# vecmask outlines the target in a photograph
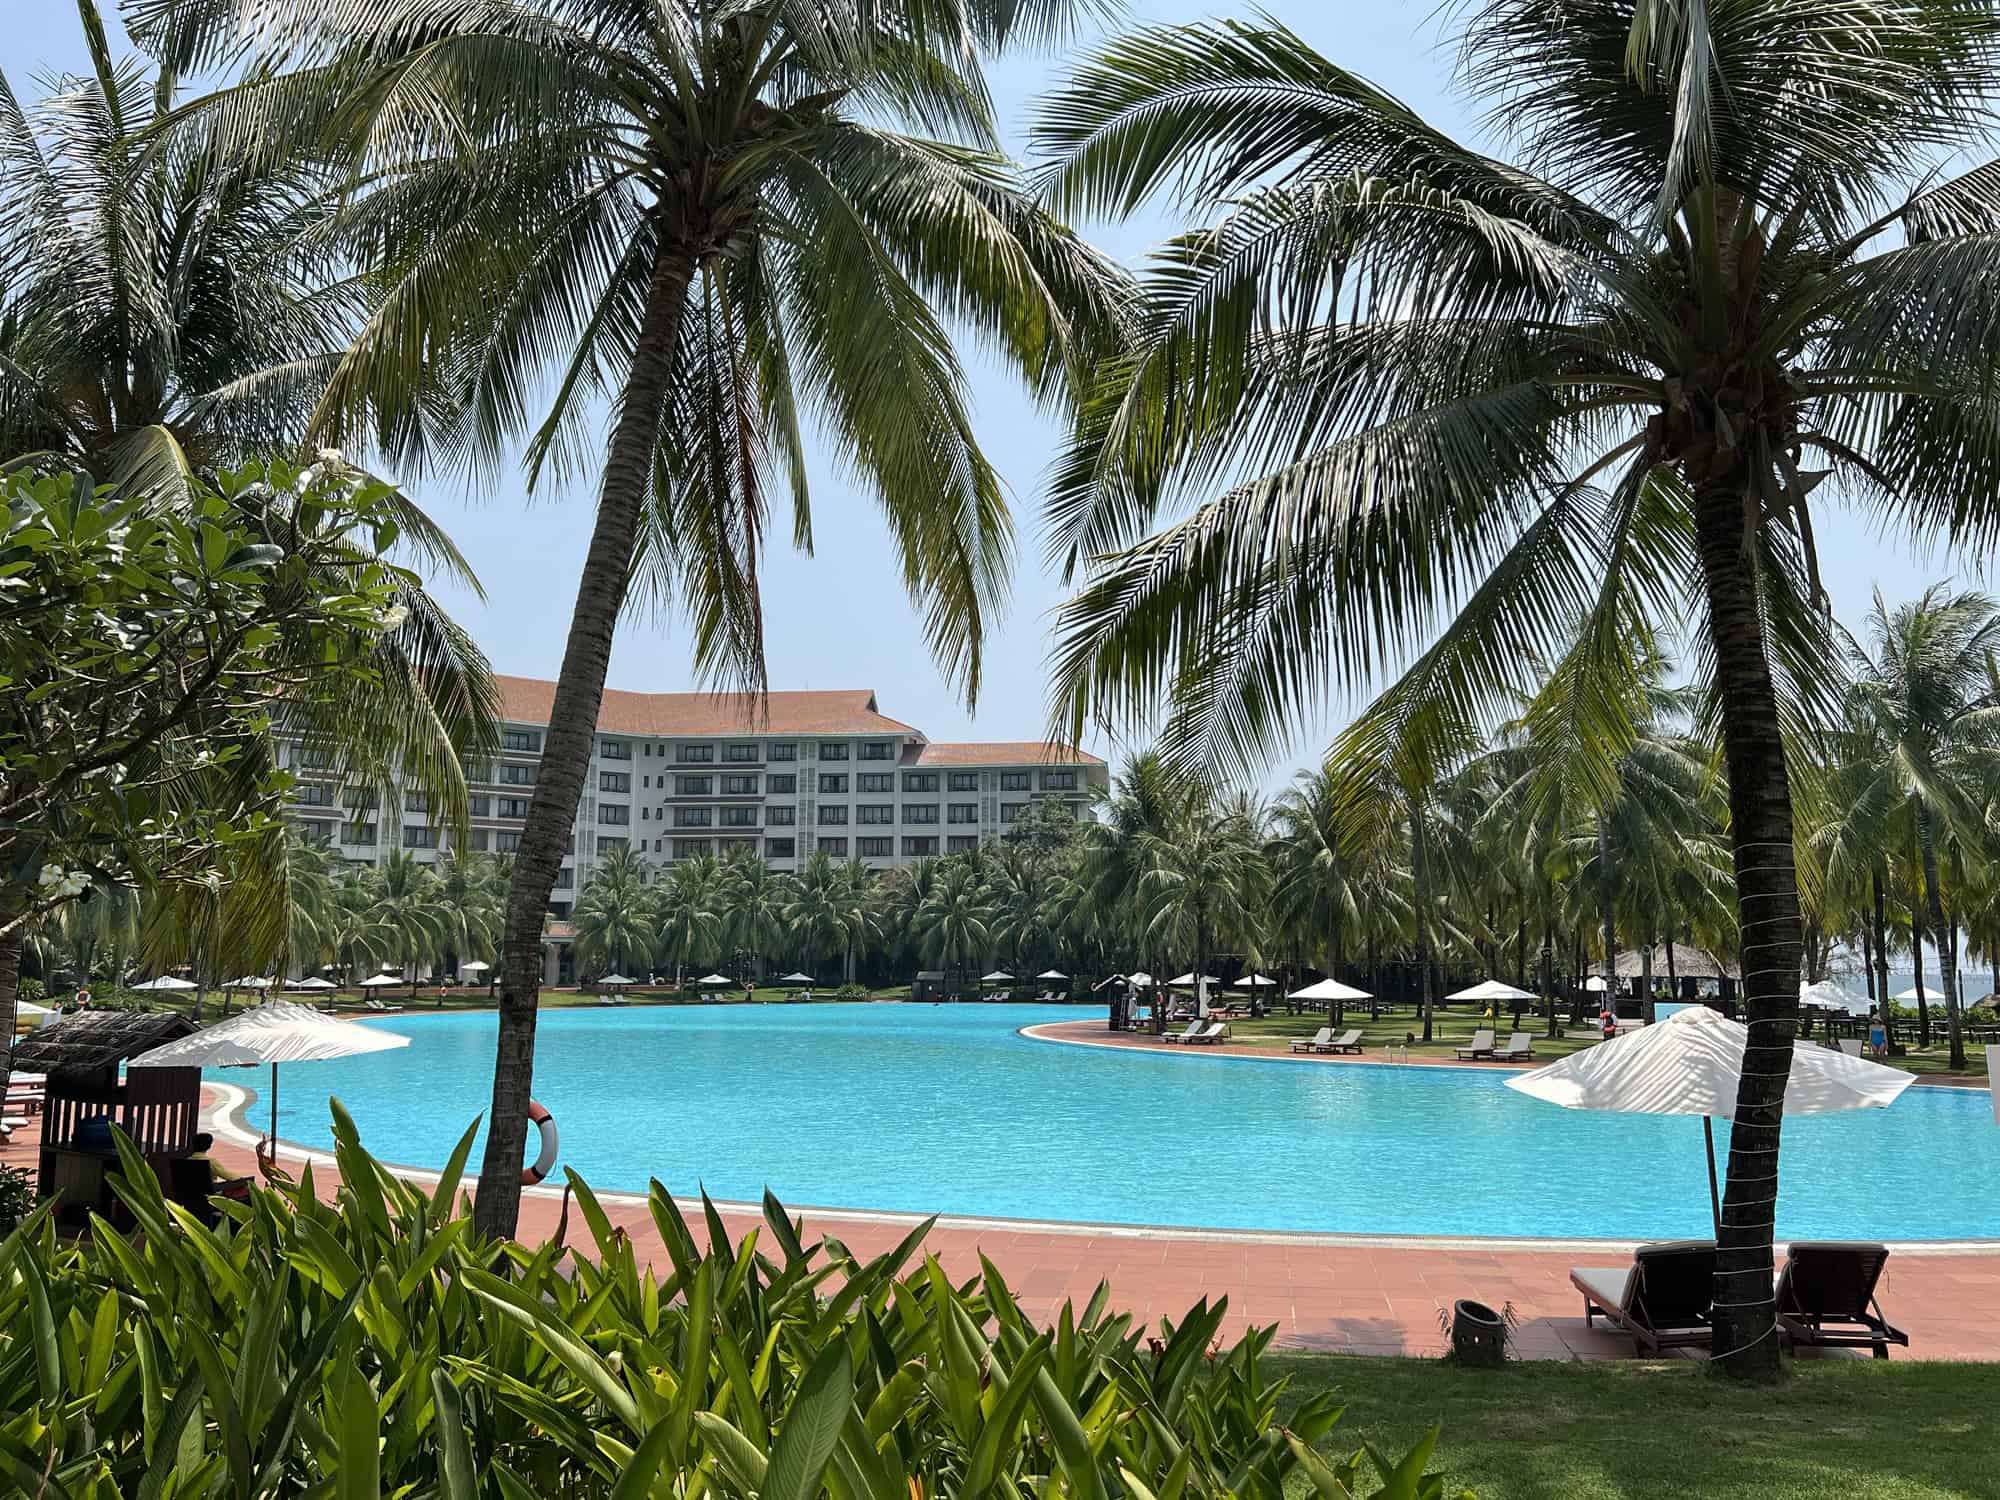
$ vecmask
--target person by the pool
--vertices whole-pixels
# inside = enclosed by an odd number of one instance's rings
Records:
[[[1886,1056],[1888,1049],[1888,1038],[1885,1024],[1879,1011],[1871,1008],[1869,1015],[1869,1042],[1871,1051],[1878,1059]]]

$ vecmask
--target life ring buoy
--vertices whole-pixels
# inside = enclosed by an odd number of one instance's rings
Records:
[[[534,1163],[522,1169],[521,1180],[524,1187],[542,1183],[553,1169],[558,1155],[559,1139],[558,1128],[551,1113],[537,1101],[530,1099],[528,1115],[531,1122],[537,1127],[540,1138],[540,1151]]]

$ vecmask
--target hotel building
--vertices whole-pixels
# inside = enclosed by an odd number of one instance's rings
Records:
[[[578,890],[609,851],[629,847],[658,868],[699,855],[749,848],[778,870],[797,870],[814,851],[884,869],[997,841],[1040,799],[1061,800],[1079,817],[1109,776],[1103,761],[1073,747],[1044,741],[945,743],[881,713],[872,690],[770,692],[761,703],[747,694],[606,692],[572,843],[549,903],[556,918],[567,918]],[[384,810],[372,794],[343,787],[305,748],[287,751],[299,779],[289,812],[297,824],[353,862],[376,863],[394,846],[433,862],[450,836],[432,820],[421,792],[404,791],[399,809]],[[503,731],[495,758],[468,766],[471,788],[470,849],[504,854],[516,849],[538,772],[554,694],[553,681],[501,676]]]

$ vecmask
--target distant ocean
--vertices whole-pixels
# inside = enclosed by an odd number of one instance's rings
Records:
[[[1958,975],[1962,998],[1968,1004],[1978,1001],[1995,988],[1993,971],[1982,962],[1968,966],[1962,963]],[[1868,993],[1868,984],[1857,962],[1851,973],[1835,970],[1833,981],[1865,1004]],[[1916,983],[1915,971],[1910,967],[1893,968],[1889,970],[1890,993],[1894,995],[1914,987]],[[1926,963],[1924,979],[1926,988],[1934,992],[1940,988],[1940,974],[1934,965]]]

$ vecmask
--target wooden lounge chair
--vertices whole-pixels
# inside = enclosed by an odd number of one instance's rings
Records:
[[[1205,1045],[1220,1044],[1228,1039],[1229,1031],[1227,1024],[1219,1020],[1209,1022],[1204,1029],[1188,1035],[1183,1039],[1188,1045],[1200,1044]]]
[[[1635,1351],[1643,1356],[1678,1347],[1709,1347],[1713,1333],[1710,1321],[1716,1249],[1714,1240],[1690,1240],[1641,1246],[1628,1267],[1570,1269],[1570,1281],[1584,1296],[1587,1326],[1599,1315],[1634,1339]]]
[[[1362,1050],[1361,1037],[1362,1033],[1359,1028],[1351,1028],[1332,1040],[1319,1050],[1329,1053],[1348,1053],[1359,1055]]]
[[[1455,1049],[1457,1058],[1461,1060],[1486,1058],[1490,1059],[1493,1055],[1495,1044],[1495,1032],[1490,1029],[1480,1029],[1475,1031],[1469,1045]]]
[[[1185,1029],[1178,1033],[1164,1033],[1164,1040],[1169,1043],[1182,1043],[1197,1039],[1206,1024],[1198,1018],[1189,1021]]]
[[[1527,1034],[1516,1032],[1511,1035],[1505,1045],[1495,1049],[1493,1056],[1495,1060],[1510,1061],[1529,1059],[1533,1057],[1532,1037]]]
[[[1793,1346],[1871,1347],[1875,1358],[1888,1360],[1890,1343],[1909,1347],[1910,1336],[1887,1322],[1875,1293],[1889,1251],[1883,1244],[1870,1242],[1798,1242],[1789,1247],[1788,1260],[1776,1283],[1777,1321],[1782,1334]]]
[[[1310,1039],[1296,1039],[1292,1041],[1290,1050],[1294,1053],[1303,1053],[1327,1050],[1331,1048],[1332,1026],[1321,1027]]]

